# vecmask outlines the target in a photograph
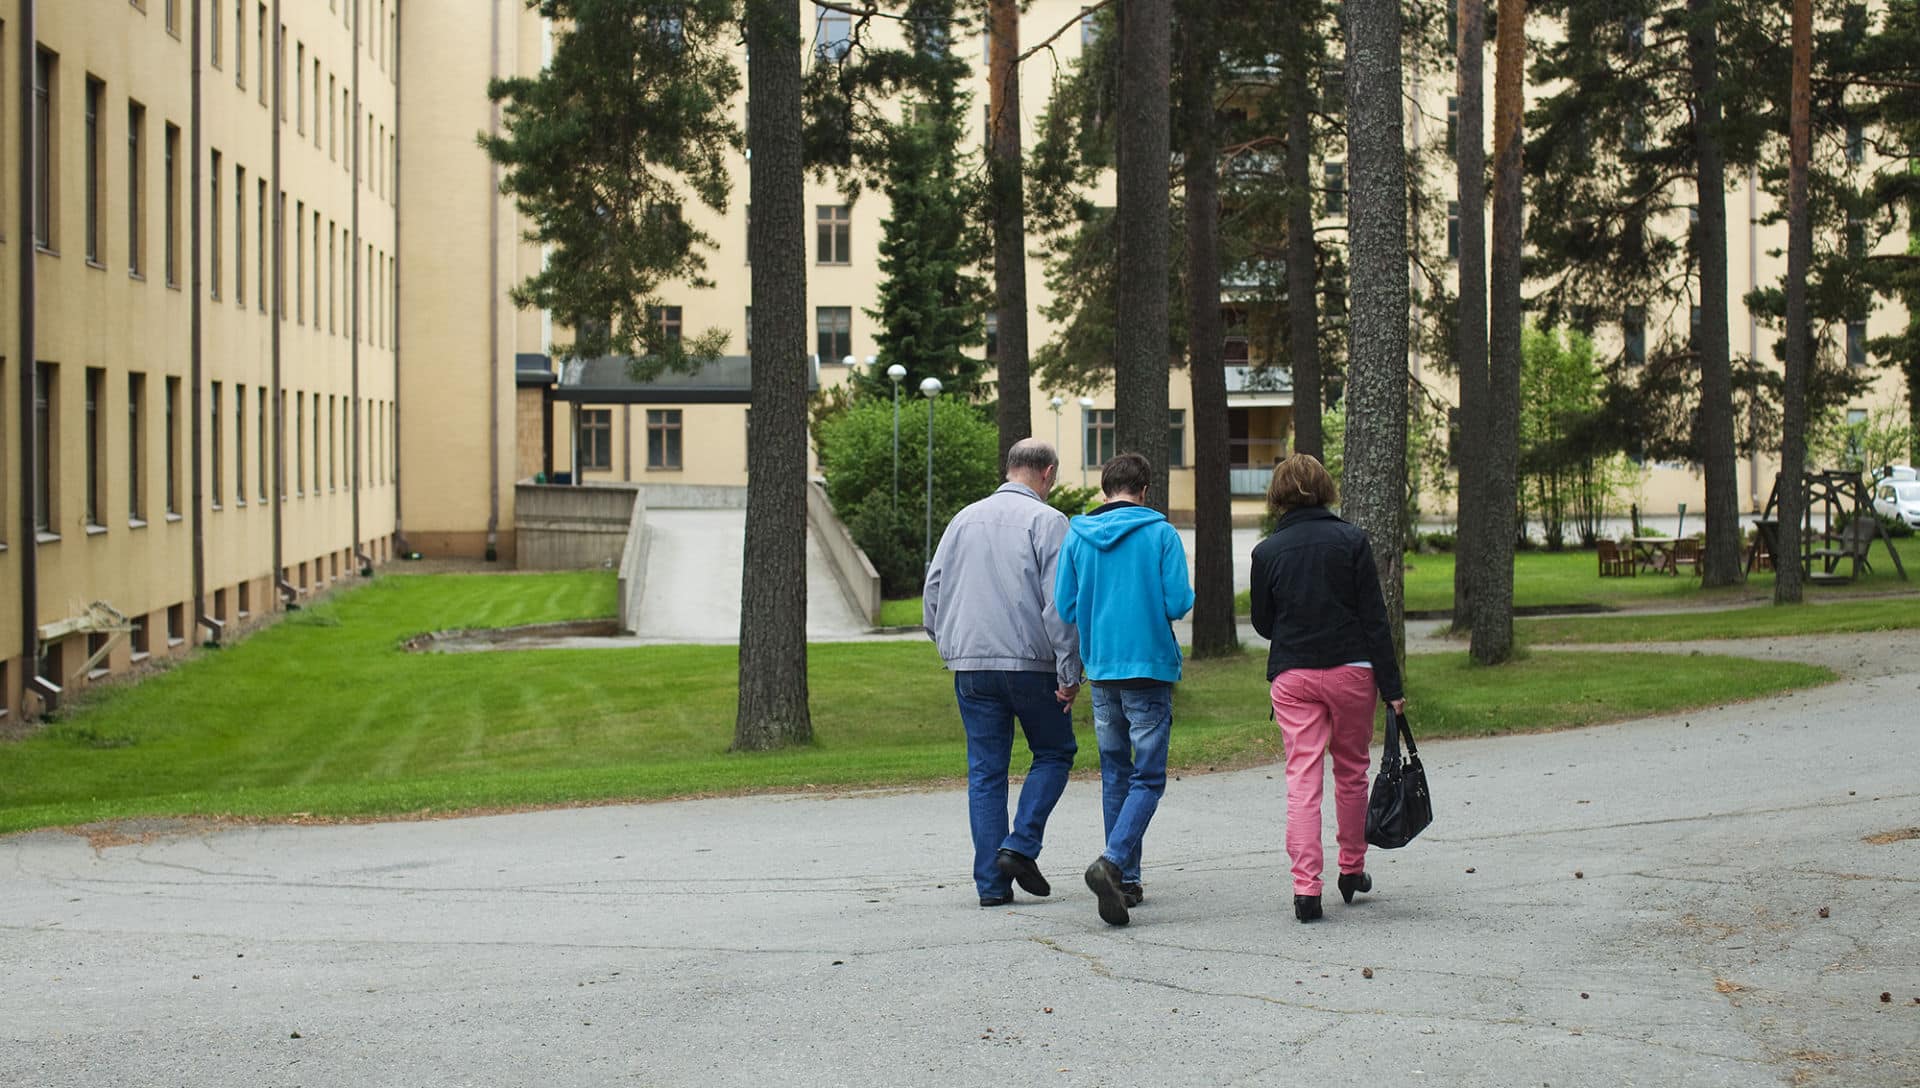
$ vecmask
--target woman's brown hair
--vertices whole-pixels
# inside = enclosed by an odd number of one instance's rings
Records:
[[[1279,517],[1299,507],[1330,506],[1338,502],[1337,488],[1332,478],[1319,460],[1310,454],[1296,452],[1275,466],[1266,495],[1270,512]]]

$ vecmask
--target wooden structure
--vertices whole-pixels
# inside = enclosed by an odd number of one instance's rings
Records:
[[[1872,507],[1868,487],[1861,473],[1844,471],[1809,472],[1802,478],[1803,516],[1800,538],[1802,566],[1811,582],[1852,581],[1863,569],[1871,571],[1870,554],[1875,539],[1883,544],[1901,580],[1908,580],[1898,551]],[[1778,474],[1761,517],[1756,522],[1757,536],[1747,553],[1746,570],[1750,573],[1763,555],[1771,557],[1776,568],[1780,560],[1777,513],[1780,481]],[[1812,524],[1816,506],[1822,514],[1821,530],[1816,534]],[[1841,562],[1850,560],[1852,565],[1847,574],[1837,572]],[[1823,565],[1817,572],[1813,566],[1817,560]]]
[[[1598,554],[1599,577],[1634,577],[1637,573],[1637,568],[1631,551],[1623,548],[1612,539],[1602,538],[1597,542]]]

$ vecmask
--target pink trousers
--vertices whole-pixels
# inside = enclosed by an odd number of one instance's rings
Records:
[[[1366,848],[1365,827],[1369,788],[1369,752],[1377,697],[1373,670],[1356,665],[1325,669],[1290,669],[1277,676],[1271,686],[1271,700],[1284,743],[1287,802],[1286,843],[1296,895],[1321,895],[1323,858],[1321,812],[1323,788],[1323,760],[1332,754],[1339,869],[1343,874],[1363,872]]]

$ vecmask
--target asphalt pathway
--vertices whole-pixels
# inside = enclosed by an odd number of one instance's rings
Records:
[[[1437,823],[1409,849],[1370,855],[1377,891],[1307,927],[1291,919],[1278,767],[1174,780],[1146,845],[1147,900],[1125,930],[1102,925],[1078,874],[1099,849],[1097,784],[1076,779],[1055,815],[1041,864],[1056,884],[1052,898],[981,911],[970,888],[963,794],[953,791],[763,796],[362,826],[155,827],[0,838],[0,1085],[1228,1085],[1912,1085],[1920,1082],[1920,800],[1912,748],[1920,633],[1698,646],[1827,660],[1848,672],[1847,682],[1775,699],[1564,733],[1427,743]]]

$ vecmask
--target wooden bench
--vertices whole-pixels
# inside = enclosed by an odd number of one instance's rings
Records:
[[[1832,576],[1841,562],[1850,558],[1853,562],[1853,575],[1857,575],[1862,568],[1871,573],[1870,550],[1879,536],[1880,528],[1872,515],[1865,512],[1855,515],[1833,540],[1833,545],[1813,549],[1810,556],[1821,561],[1824,575]]]

